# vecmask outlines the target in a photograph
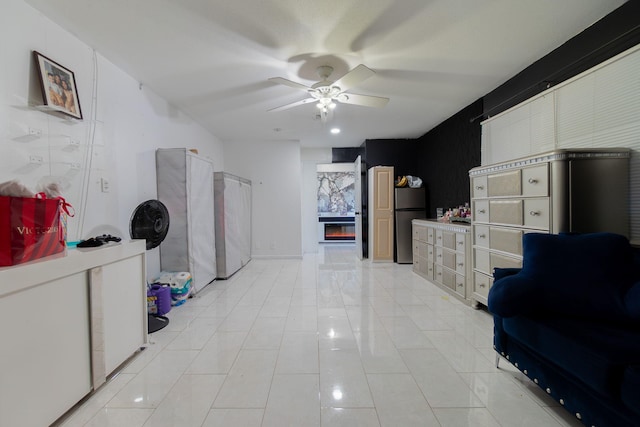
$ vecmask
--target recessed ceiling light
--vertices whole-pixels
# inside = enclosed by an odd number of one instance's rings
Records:
[[[338,134],[340,133],[340,129],[338,128],[333,128],[329,131],[333,134]]]

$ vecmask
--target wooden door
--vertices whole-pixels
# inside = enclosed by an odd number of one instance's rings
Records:
[[[384,261],[393,262],[394,234],[394,219],[393,180],[394,168],[386,166],[378,166],[369,169],[368,177],[369,209],[369,256],[372,261]]]

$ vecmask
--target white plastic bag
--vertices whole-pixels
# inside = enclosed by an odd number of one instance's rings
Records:
[[[406,177],[408,181],[408,186],[411,188],[419,188],[422,186],[422,182],[421,178],[417,177],[414,177],[410,175],[407,175]]]

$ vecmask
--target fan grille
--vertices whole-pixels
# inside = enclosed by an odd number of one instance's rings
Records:
[[[157,200],[149,200],[140,204],[134,211],[130,223],[130,234],[132,239],[146,239],[146,250],[157,247],[166,237],[169,227],[169,214],[165,205],[161,202]]]

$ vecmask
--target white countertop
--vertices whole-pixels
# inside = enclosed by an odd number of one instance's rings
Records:
[[[54,280],[127,258],[145,253],[146,249],[145,240],[131,240],[117,243],[113,242],[95,248],[76,248],[68,249],[64,252],[26,263],[0,268],[0,298],[6,295],[17,292]]]

